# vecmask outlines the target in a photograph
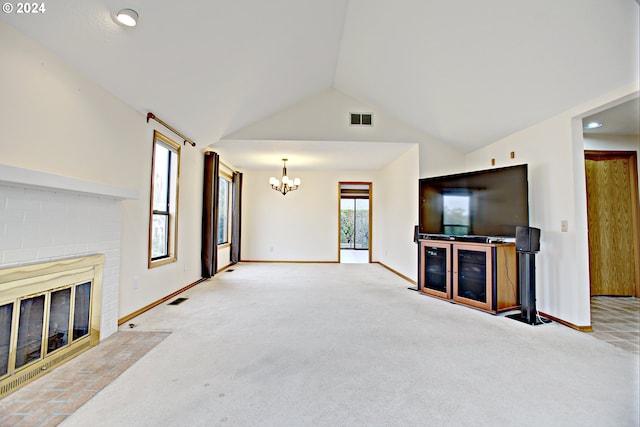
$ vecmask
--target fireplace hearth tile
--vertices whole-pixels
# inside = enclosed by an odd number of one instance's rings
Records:
[[[10,425],[18,427],[36,425],[56,426],[110,383],[168,336],[169,332],[120,331],[66,363],[0,400],[0,426]]]

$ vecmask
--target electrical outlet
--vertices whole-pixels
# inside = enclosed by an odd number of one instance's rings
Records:
[[[491,165],[494,166],[495,164],[495,158],[492,158],[491,161]]]
[[[566,220],[561,220],[561,232],[568,232],[568,221]]]
[[[134,276],[132,282],[132,286],[134,290],[138,289],[138,280],[137,276]]]
[[[515,158],[515,153],[516,152],[512,151],[510,153],[510,158],[513,159]]]
[[[184,271],[187,272],[188,268],[186,262],[184,265]]]

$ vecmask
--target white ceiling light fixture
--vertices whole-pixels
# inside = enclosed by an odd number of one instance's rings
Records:
[[[594,121],[589,123],[584,126],[585,129],[594,129],[599,128],[603,126],[603,124],[602,122],[598,122]]]
[[[301,182],[299,178],[290,179],[287,175],[286,163],[288,159],[284,158],[282,160],[284,164],[282,171],[282,176],[280,180],[274,177],[270,177],[269,182],[273,190],[279,191],[282,195],[286,195],[288,192],[296,190],[299,188]]]
[[[116,18],[118,22],[126,26],[132,27],[136,25],[139,17],[138,13],[134,10],[130,9],[122,9],[116,14]]]

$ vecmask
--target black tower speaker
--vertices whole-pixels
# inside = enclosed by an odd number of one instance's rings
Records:
[[[519,320],[526,323],[533,325],[541,323],[537,318],[536,297],[535,262],[535,253],[529,252],[518,252],[518,258],[519,272],[518,274],[521,311]]]
[[[538,228],[523,226],[516,226],[516,252],[532,253],[540,252],[540,229]]]
[[[516,226],[516,249],[518,256],[518,266],[519,298],[522,312],[507,316],[508,317],[532,325],[536,325],[550,322],[538,316],[536,305],[536,287],[535,264],[535,254],[540,251],[540,228],[521,226]]]

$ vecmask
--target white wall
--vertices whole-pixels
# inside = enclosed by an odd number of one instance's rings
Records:
[[[541,229],[541,251],[536,258],[537,305],[539,310],[578,326],[590,326],[590,315],[588,257],[586,218],[586,193],[584,179],[584,162],[581,118],[608,104],[618,102],[637,93],[639,85],[635,84],[600,97],[466,155],[466,170],[490,168],[490,158],[496,158],[496,167],[525,163],[529,164],[529,193],[530,225]],[[568,220],[569,232],[560,232],[561,220]],[[508,158],[511,151],[515,151],[515,159]]]
[[[149,195],[153,124],[147,124],[143,113],[135,111],[47,51],[0,22],[0,51],[3,57],[0,72],[0,159],[3,164],[137,190],[140,199],[123,201],[119,272],[120,281],[118,317],[123,317],[201,278],[200,263],[200,237],[202,194],[202,172],[203,154],[190,146],[182,147],[180,187],[178,262],[149,270],[147,263]],[[157,128],[168,136],[173,136],[163,129]]]
[[[419,146],[415,147],[394,161],[380,172],[374,202],[376,221],[380,226],[379,230],[375,237],[374,246],[377,250],[377,260],[417,282],[417,248],[413,240],[414,225],[418,225],[418,182],[419,160]]]
[[[465,167],[465,156],[462,152],[452,148],[433,138],[429,138],[419,142],[419,157],[420,161],[419,170],[419,178],[425,178],[446,175],[461,172]]]
[[[242,260],[313,261],[338,261],[338,216],[339,202],[338,181],[352,181],[373,182],[373,200],[376,204],[376,172],[357,171],[304,171],[298,173],[290,167],[288,175],[301,178],[302,183],[299,189],[283,196],[269,187],[268,180],[274,171],[245,171],[243,177]],[[373,242],[376,238],[376,206],[373,206],[373,233]]]
[[[584,150],[597,150],[620,151],[640,151],[640,135],[619,135],[597,134],[584,134]]]

